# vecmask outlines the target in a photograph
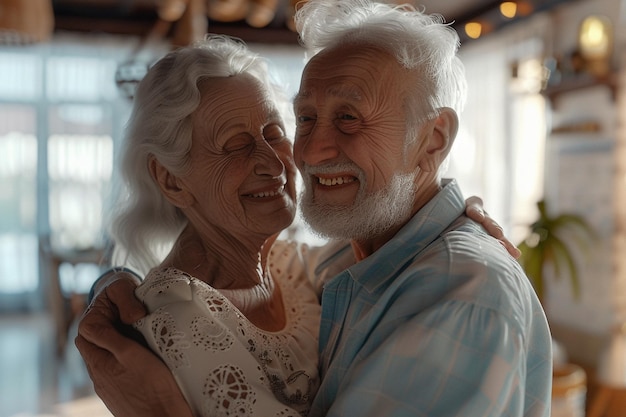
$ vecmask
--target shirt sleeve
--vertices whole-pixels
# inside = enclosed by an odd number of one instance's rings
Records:
[[[138,285],[142,279],[137,273],[130,269],[125,267],[114,267],[106,271],[93,282],[88,294],[87,303],[91,304],[96,294],[100,292],[100,290],[112,282],[118,279],[124,272],[128,276],[134,278]]]
[[[396,327],[386,339],[366,343],[355,362],[350,365],[336,398],[327,416],[398,416],[409,415],[434,417],[439,416],[521,416],[523,412],[526,361],[523,338],[517,328],[504,317],[489,309],[457,301],[450,301],[420,315],[383,324]]]

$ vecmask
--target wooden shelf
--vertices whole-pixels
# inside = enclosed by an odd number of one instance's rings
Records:
[[[573,76],[565,79],[558,84],[550,86],[543,90],[542,94],[548,98],[553,104],[557,98],[563,94],[581,90],[598,86],[606,86],[610,91],[612,100],[613,98],[614,101],[617,95],[618,83],[616,74],[611,73],[605,76],[600,77],[587,74]]]

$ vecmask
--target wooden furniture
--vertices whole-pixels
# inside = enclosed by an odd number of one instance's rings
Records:
[[[557,85],[549,86],[541,92],[542,94],[548,98],[553,105],[560,96],[567,93],[594,87],[599,86],[603,86],[609,89],[612,99],[615,100],[617,96],[618,86],[618,78],[616,74],[612,73],[603,76],[596,76],[589,74],[583,74],[571,77],[566,79]]]
[[[557,417],[567,416],[570,417],[584,417],[585,413],[585,403],[587,391],[587,378],[586,373],[582,367],[572,363],[567,363],[557,366],[553,371],[552,400],[552,416]]]
[[[599,385],[591,400],[588,408],[587,417],[622,417],[626,416],[626,388],[619,388],[602,385]]]
[[[59,269],[62,264],[67,263],[72,265],[85,264],[103,265],[105,258],[105,253],[103,249],[93,248],[82,250],[56,250],[51,247],[47,239],[42,239],[40,246],[41,263],[46,283],[48,307],[51,313],[55,327],[55,343],[57,356],[63,356],[68,340],[69,331],[72,324],[82,313],[86,307],[87,299],[87,294],[71,292],[65,293],[62,288]]]
[[[54,27],[54,20],[52,0],[0,0],[0,38],[5,43],[21,44],[22,43],[42,42],[50,39],[53,33]]]

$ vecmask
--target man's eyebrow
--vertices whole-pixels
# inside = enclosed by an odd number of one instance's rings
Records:
[[[362,97],[361,92],[357,89],[353,87],[347,87],[331,87],[327,90],[327,94],[334,97],[339,98],[345,99],[351,101],[361,101]]]
[[[333,97],[338,98],[344,99],[357,102],[362,100],[362,96],[360,90],[352,87],[331,87],[326,90],[326,94]],[[294,105],[298,105],[298,104],[311,96],[311,92],[298,92],[294,97],[292,101]]]
[[[311,94],[307,92],[299,92],[295,94],[292,100],[294,106],[298,105],[299,103],[309,97],[310,97]]]

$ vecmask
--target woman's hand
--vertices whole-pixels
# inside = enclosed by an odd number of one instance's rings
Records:
[[[506,248],[510,255],[517,259],[521,256],[521,251],[505,237],[501,226],[485,212],[483,202],[481,198],[476,196],[472,196],[465,200],[466,206],[466,215],[483,226],[490,235],[499,240],[502,245]]]
[[[169,370],[162,361],[140,342],[140,337],[130,325],[146,314],[144,307],[133,295],[138,280],[130,274],[117,272],[115,277],[105,279],[106,283],[102,285],[81,319],[75,343],[85,362],[96,392],[115,417],[192,417],[192,413]]]

